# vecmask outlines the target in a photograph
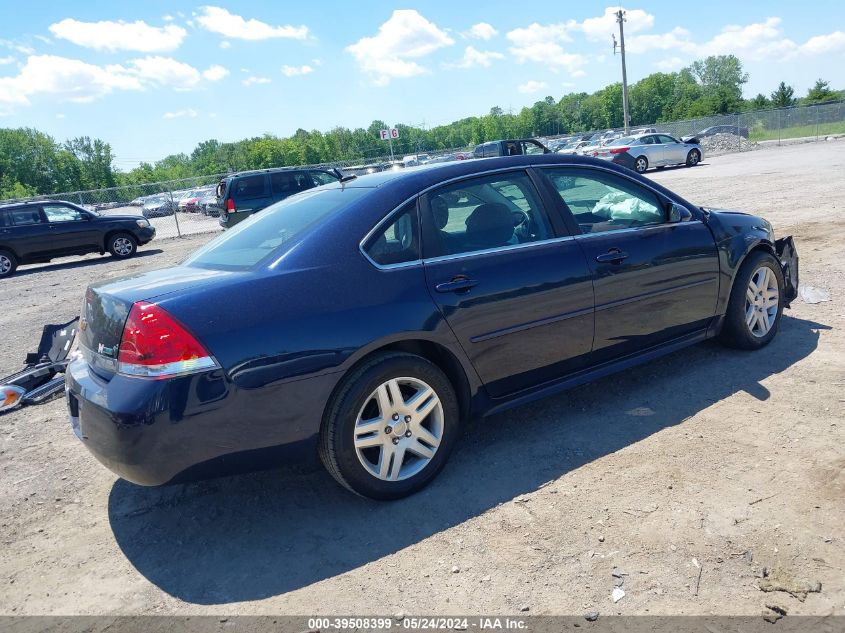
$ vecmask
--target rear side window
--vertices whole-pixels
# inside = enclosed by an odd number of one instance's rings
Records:
[[[246,176],[235,179],[230,195],[237,200],[261,197],[265,195],[265,175],[261,174],[260,175]]]
[[[396,214],[386,228],[383,228],[371,238],[366,246],[366,253],[374,262],[380,265],[389,265],[416,261],[420,259],[419,234],[419,225],[416,200],[407,204]]]
[[[42,223],[42,219],[38,208],[24,208],[22,209],[12,210],[8,211],[10,219],[15,226],[22,226]]]
[[[4,227],[9,225],[10,223],[8,219],[7,218],[7,212],[5,211],[0,211],[0,227]]]
[[[315,189],[271,205],[259,214],[253,215],[210,242],[185,260],[186,265],[233,270],[244,270],[254,267],[270,255],[280,256],[284,249],[284,245],[313,225],[322,221],[330,215],[366,195],[371,190],[362,188]]]

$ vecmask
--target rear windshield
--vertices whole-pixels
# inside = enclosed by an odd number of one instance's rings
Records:
[[[251,268],[276,251],[284,244],[332,213],[366,195],[371,190],[364,188],[313,189],[296,195],[274,204],[244,220],[191,255],[184,263],[188,265],[233,270],[243,270]]]

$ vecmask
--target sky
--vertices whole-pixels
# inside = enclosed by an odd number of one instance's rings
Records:
[[[213,138],[228,142],[267,133],[286,137],[300,128],[326,131],[336,126],[367,127],[374,119],[429,127],[488,112],[493,105],[515,111],[549,95],[557,99],[569,92],[592,92],[621,79],[620,58],[613,54],[612,34],[619,32],[613,13],[620,7],[606,2],[430,0],[412,5],[376,0],[361,2],[273,2],[214,0],[208,5],[178,0],[137,2],[0,0],[4,23],[0,38],[0,127],[35,127],[60,141],[82,135],[101,138],[113,146],[116,167],[124,170],[180,152],[190,153],[198,142]],[[630,84],[655,71],[674,71],[710,54],[736,54],[750,76],[744,95],[770,94],[782,80],[803,96],[818,77],[830,81],[833,88],[845,89],[845,1],[749,2],[711,0],[703,4],[671,0],[624,5],[628,79]]]

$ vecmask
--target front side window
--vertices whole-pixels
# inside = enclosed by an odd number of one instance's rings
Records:
[[[37,207],[29,207],[31,208],[26,208],[8,211],[12,223],[16,226],[22,226],[42,223],[42,218]]]
[[[429,204],[437,242],[431,250],[440,255],[460,254],[545,240],[554,237],[549,218],[529,177],[524,171],[475,178],[446,186],[429,194]]]
[[[310,173],[316,186],[328,184],[335,182],[337,182],[337,177],[327,172],[317,171]]]
[[[373,261],[380,265],[389,265],[415,261],[420,259],[419,236],[419,225],[416,201],[412,201],[393,216],[387,227],[380,229],[368,242],[365,246],[367,254]]]
[[[547,169],[545,172],[572,213],[583,233],[593,233],[655,225],[666,223],[666,214],[655,194],[629,181],[609,174],[576,172],[570,169]]]
[[[47,218],[48,222],[54,223],[80,221],[85,219],[84,215],[81,211],[69,207],[54,205],[45,205],[42,208]]]

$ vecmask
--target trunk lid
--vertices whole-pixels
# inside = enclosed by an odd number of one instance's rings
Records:
[[[82,307],[78,338],[83,355],[93,371],[108,380],[117,372],[117,356],[126,320],[134,303],[138,301],[154,302],[159,298],[170,293],[203,287],[209,284],[230,281],[242,277],[247,273],[184,267],[169,268],[92,284],[87,290]]]

